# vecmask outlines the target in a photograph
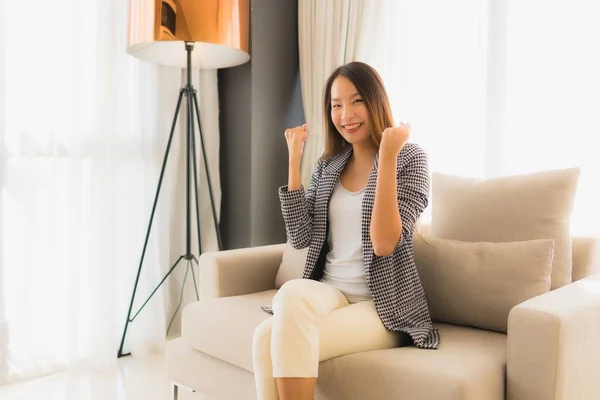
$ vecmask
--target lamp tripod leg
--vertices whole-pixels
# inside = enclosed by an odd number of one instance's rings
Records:
[[[128,355],[131,353],[124,354],[123,350],[124,345],[129,323],[134,319],[130,319],[134,301],[137,289],[145,255],[158,200],[170,151],[175,130],[176,124],[180,109],[184,92],[185,91],[181,90],[178,99],[167,144],[157,187],[145,239],[139,265],[132,294],[124,329],[117,357],[120,358]],[[178,262],[173,266],[176,266],[179,261]]]
[[[190,148],[192,164],[194,189],[195,208],[198,248],[198,254],[202,254],[201,231],[200,211],[199,204],[198,174],[197,167],[196,147],[193,115],[194,109],[192,106],[191,94],[196,92],[190,87],[188,94],[188,102],[190,113],[190,129],[189,136],[191,144]],[[197,260],[195,256],[191,255],[190,264],[195,291],[197,300],[199,300],[199,295],[195,272],[192,260]],[[198,268],[198,275],[200,274],[199,267]]]
[[[194,285],[196,293],[196,297],[199,302],[199,295],[198,288],[196,283],[196,279],[193,266],[193,262],[195,261],[198,269],[198,277],[200,277],[200,269],[198,259],[194,256],[192,260],[189,261],[192,262],[191,266],[192,276],[194,280]]]
[[[209,170],[208,163],[204,141],[203,136],[200,114],[196,92],[195,89],[193,93],[194,108],[196,113],[198,125],[201,148],[203,156],[206,175],[210,198],[213,220],[214,225],[217,238],[218,245],[218,249],[222,251],[222,243],[219,226],[216,214],[216,209],[214,201],[214,197],[212,187]],[[195,152],[195,148],[194,146],[193,151],[194,161],[196,157]],[[197,164],[194,162],[194,166]]]
[[[196,261],[197,265],[198,263],[195,256],[192,256],[194,257],[190,260],[190,264],[193,282],[196,296],[196,300],[199,301],[199,293],[198,286],[196,278],[196,275],[194,271],[194,267],[192,261]],[[198,277],[199,275],[199,270],[198,272]]]
[[[181,305],[183,301],[183,296],[185,285],[187,278],[189,272],[192,271],[192,275],[194,275],[193,271],[193,267],[192,260],[185,260],[187,261],[187,265],[186,270],[182,284],[180,293],[179,302],[176,308],[168,325],[166,335],[167,333],[167,337],[176,316],[181,307]]]
[[[196,215],[197,232],[198,248],[199,254],[202,254],[201,233],[201,227],[199,201],[198,176],[198,162],[196,152],[195,134],[192,121],[190,134],[191,146],[191,153],[193,164],[193,175]],[[192,90],[193,98],[195,107],[190,109],[196,112],[199,129],[204,157],[204,164],[208,182],[212,210],[219,250],[222,250],[222,246],[219,228],[216,216],[216,211],[213,198],[212,186],[209,177],[209,172],[207,160],[205,154],[202,136],[201,122],[196,94],[196,90]],[[198,288],[193,264],[192,262],[191,269],[197,301],[199,299]],[[198,275],[200,274],[199,263],[195,256],[192,261],[195,261],[198,267]]]

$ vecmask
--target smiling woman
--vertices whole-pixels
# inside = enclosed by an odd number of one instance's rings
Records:
[[[255,378],[259,399],[313,399],[320,362],[326,359],[324,354],[344,355],[363,351],[392,348],[405,344],[407,336],[420,349],[437,349],[440,341],[438,329],[433,326],[413,259],[412,238],[413,226],[427,205],[429,192],[429,171],[426,153],[415,143],[408,143],[410,124],[394,125],[385,88],[379,75],[370,65],[360,62],[352,62],[336,68],[325,83],[323,105],[326,122],[326,151],[317,163],[307,190],[299,183],[300,161],[308,133],[307,125],[285,130],[285,136],[289,152],[288,184],[278,189],[288,242],[296,249],[308,248],[302,279],[291,280],[282,285],[273,300],[273,318],[264,321],[254,330],[253,353]],[[349,317],[336,324],[336,332],[360,331],[366,324],[373,332],[363,335],[350,346],[327,346],[323,349],[319,328],[332,311],[344,309]]]

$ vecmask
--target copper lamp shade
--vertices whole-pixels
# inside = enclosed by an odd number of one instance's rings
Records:
[[[212,69],[230,67],[242,64],[249,60],[249,0],[130,0],[129,9],[127,52],[139,59],[167,66],[186,68],[187,62],[184,42],[194,42],[194,49],[192,55],[192,68]]]

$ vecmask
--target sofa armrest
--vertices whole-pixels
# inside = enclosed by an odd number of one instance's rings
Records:
[[[276,276],[282,259],[285,244],[278,244],[264,246],[203,253],[199,260],[199,287],[201,298],[211,298],[233,296],[254,293],[274,289]]]
[[[509,314],[508,327],[507,382],[507,400],[555,400],[600,399],[600,295],[600,273],[596,273],[586,278],[526,301],[513,308]]]

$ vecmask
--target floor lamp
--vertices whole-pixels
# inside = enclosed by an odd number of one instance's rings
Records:
[[[166,66],[185,68],[187,73],[187,82],[180,90],[176,108],[159,179],[126,320],[118,353],[119,358],[127,355],[123,351],[127,331],[129,326],[179,263],[185,260],[187,266],[185,281],[188,272],[192,271],[197,299],[198,295],[193,263],[198,264],[198,258],[191,252],[192,196],[194,196],[198,242],[198,250],[201,254],[200,221],[198,198],[198,180],[195,131],[194,127],[197,120],[200,144],[202,150],[212,209],[212,213],[220,251],[222,248],[202,131],[198,101],[191,77],[192,69],[211,69],[231,67],[245,63],[249,60],[249,0],[130,0],[129,5],[128,45],[127,52],[136,58]],[[186,115],[186,251],[177,260],[137,312],[132,317],[132,311],[145,254],[178,116],[182,103],[185,103]],[[191,181],[194,185],[192,192]]]

